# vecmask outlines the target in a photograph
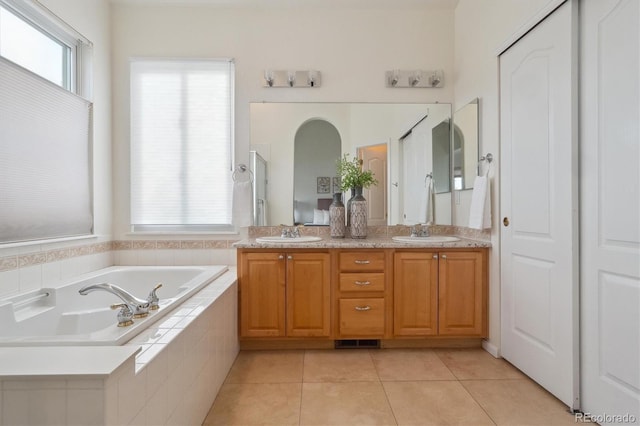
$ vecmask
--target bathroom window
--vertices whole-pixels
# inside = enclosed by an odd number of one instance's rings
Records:
[[[65,23],[38,3],[13,0],[0,0],[0,142],[0,240],[0,244],[17,243],[93,235],[93,221],[91,149],[92,105],[85,97],[89,96],[91,43]]]
[[[130,63],[130,112],[131,222],[132,232],[232,231],[232,186],[231,171],[233,140],[234,62],[228,59],[208,59],[196,60],[174,59],[132,59]]]
[[[78,85],[83,68],[75,66],[85,52],[83,40],[65,28],[66,25],[45,10],[34,4],[12,0],[0,0],[0,56],[44,78],[69,91],[87,96]]]

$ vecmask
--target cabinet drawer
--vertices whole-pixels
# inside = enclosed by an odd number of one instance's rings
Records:
[[[385,256],[384,252],[341,252],[339,259],[340,271],[383,271],[385,264]]]
[[[384,333],[385,320],[384,303],[384,298],[363,298],[359,299],[340,299],[339,309],[340,319],[339,327],[341,336],[357,337],[382,336]]]
[[[340,273],[340,291],[344,292],[353,291],[384,291],[384,273]]]

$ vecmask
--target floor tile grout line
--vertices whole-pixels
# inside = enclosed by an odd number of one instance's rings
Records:
[[[458,380],[458,381],[460,385],[464,390],[474,401],[487,416],[491,421],[494,425],[498,425],[498,424],[497,420],[493,418],[490,414],[480,402],[471,393],[464,385],[461,380]]]
[[[304,382],[305,384],[304,377],[306,365],[307,352],[306,348],[303,352],[302,370],[302,374],[300,386],[300,401],[298,417],[298,426],[302,425],[301,424],[303,403],[304,393]]]

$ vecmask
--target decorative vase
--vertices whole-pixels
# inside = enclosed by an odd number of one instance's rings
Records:
[[[330,232],[331,238],[344,238],[346,233],[345,216],[345,207],[342,201],[342,193],[333,193],[333,201],[329,208],[330,222]]]
[[[352,202],[355,197],[355,188],[352,187],[350,190],[351,192],[351,198],[347,201],[346,210],[346,225],[348,228],[351,224],[351,206]]]
[[[350,220],[350,228],[351,238],[357,239],[366,238],[367,236],[367,201],[362,195],[362,187],[355,187],[355,198],[354,196],[351,203]]]

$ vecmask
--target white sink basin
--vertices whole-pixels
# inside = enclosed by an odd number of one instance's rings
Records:
[[[261,243],[307,243],[321,241],[322,238],[314,236],[302,236],[293,238],[289,237],[273,236],[267,236],[265,237],[260,237],[256,238],[256,242]]]
[[[459,241],[460,239],[452,236],[434,235],[435,236],[421,237],[401,236],[397,236],[391,237],[394,241],[410,243],[437,243],[452,242]]]

